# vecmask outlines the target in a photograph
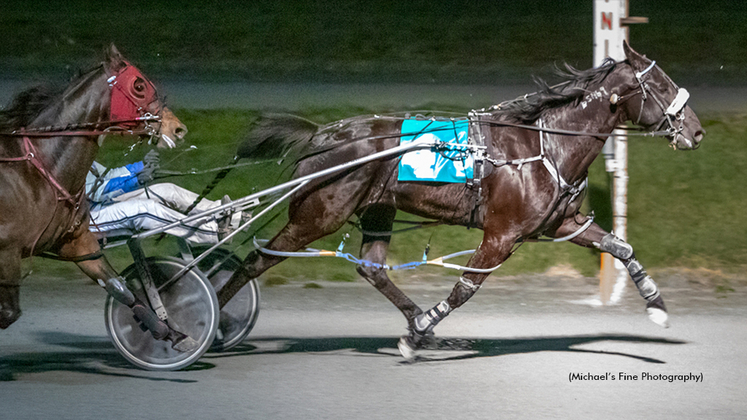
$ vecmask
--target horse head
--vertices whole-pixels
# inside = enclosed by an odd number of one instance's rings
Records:
[[[690,150],[698,148],[699,144],[702,140],[705,133],[697,116],[687,104],[689,93],[683,88],[679,88],[666,73],[651,60],[633,50],[625,41],[624,50],[626,57],[626,62],[631,66],[633,74],[628,77],[619,91],[613,91],[610,100],[611,104],[621,106],[631,121],[648,129],[665,130],[673,148],[681,150]]]
[[[130,129],[150,127],[158,141],[157,146],[161,148],[174,148],[178,142],[182,142],[187,132],[187,128],[161,100],[155,87],[137,68],[128,62],[112,43],[107,51],[104,68],[108,77],[107,82],[111,88],[110,119],[118,125]]]

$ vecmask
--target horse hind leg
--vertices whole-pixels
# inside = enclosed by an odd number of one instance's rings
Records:
[[[649,319],[653,322],[665,328],[669,327],[668,315],[666,307],[657,285],[648,274],[640,262],[636,259],[633,247],[625,241],[606,231],[593,222],[589,228],[571,240],[575,244],[587,247],[593,247],[610,254],[623,263],[642,297],[647,301],[646,309]],[[560,237],[578,232],[589,218],[577,213],[575,216],[567,218],[553,236]]]
[[[414,321],[414,326],[409,336],[402,337],[397,345],[403,357],[409,360],[413,359],[416,351],[424,345],[424,338],[433,334],[433,329],[454,310],[466,303],[479,289],[490,273],[486,272],[478,272],[466,270],[455,285],[450,294],[447,298],[430,309],[417,316]],[[483,240],[468,263],[469,268],[491,270],[501,264],[509,257],[513,242],[510,235],[504,234],[503,230],[493,228],[485,231]]]
[[[368,207],[360,216],[361,227],[363,231],[363,236],[360,255],[362,259],[367,262],[357,268],[358,273],[371,284],[401,311],[407,320],[410,331],[416,328],[416,319],[424,312],[390,280],[386,272],[385,263],[391,235],[386,233],[391,231],[396,213],[396,209],[391,206],[377,205]]]
[[[348,206],[336,209],[326,208],[312,208],[308,203],[313,200],[308,200],[302,203],[300,209],[292,213],[289,221],[284,227],[265,247],[269,250],[283,252],[296,252],[312,242],[335,232],[341,228],[354,210]],[[258,277],[267,270],[288,258],[284,256],[271,255],[260,250],[254,250],[247,255],[240,266],[226,283],[217,292],[218,301],[221,308],[225,305],[250,281]]]

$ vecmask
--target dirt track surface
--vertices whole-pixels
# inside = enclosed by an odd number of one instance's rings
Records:
[[[671,313],[672,327],[664,330],[645,319],[642,299],[628,287],[620,305],[596,307],[578,303],[596,292],[593,278],[532,276],[521,278],[493,278],[474,298],[437,327],[440,348],[422,353],[416,363],[406,364],[396,351],[397,337],[404,332],[404,317],[367,283],[322,283],[319,289],[304,288],[302,283],[262,288],[262,309],[255,330],[238,348],[223,354],[209,353],[187,371],[162,373],[141,371],[125,363],[109,342],[103,323],[104,292],[83,277],[59,279],[40,273],[27,279],[22,290],[23,317],[8,330],[0,332],[0,391],[3,413],[13,413],[13,419],[67,419],[120,418],[146,412],[153,418],[331,419],[454,418],[644,418],[656,411],[656,418],[742,418],[747,411],[744,388],[747,300],[747,289],[740,284],[719,293],[675,275],[661,277],[662,289]],[[402,287],[422,307],[428,307],[448,296],[453,278],[408,283]],[[638,379],[619,380],[622,372]],[[701,380],[676,379],[691,374]]]

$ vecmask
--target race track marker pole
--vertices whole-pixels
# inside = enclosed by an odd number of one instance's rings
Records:
[[[594,0],[594,67],[600,66],[607,57],[620,61],[624,60],[623,41],[629,39],[628,25],[649,22],[647,17],[628,17],[628,0]],[[613,233],[623,240],[627,240],[627,222],[628,144],[625,130],[618,129],[607,140],[603,149],[606,170],[613,173],[612,198],[613,220]],[[627,282],[628,272],[622,263],[607,253],[603,253],[601,258],[600,275],[600,304],[614,304],[619,302]]]

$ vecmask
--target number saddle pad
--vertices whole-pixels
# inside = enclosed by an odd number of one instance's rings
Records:
[[[400,160],[398,177],[398,181],[416,181],[458,183],[464,183],[473,178],[474,159],[469,149],[455,145],[467,145],[469,138],[468,132],[469,120],[436,120],[411,118],[404,120],[402,124],[400,145],[404,145],[418,139],[423,139],[452,144],[445,147],[413,150],[402,155]]]

